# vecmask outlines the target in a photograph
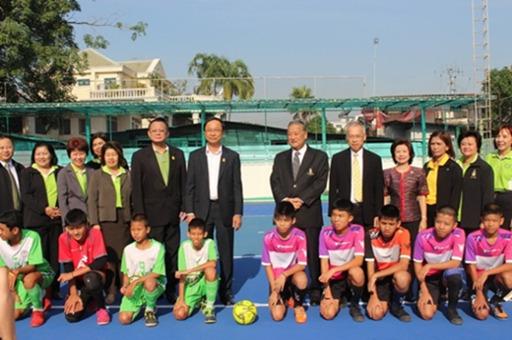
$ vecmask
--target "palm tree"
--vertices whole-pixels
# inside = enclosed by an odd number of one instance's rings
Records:
[[[214,54],[206,54],[198,53],[190,63],[188,71],[189,75],[195,74],[197,78],[201,79],[200,84],[194,90],[196,94],[213,95],[222,95],[223,99],[231,100],[235,95],[241,99],[250,99],[254,94],[254,82],[246,64],[242,60],[238,59],[232,63],[226,57],[219,57]]]
[[[303,109],[294,109],[290,111],[292,112],[294,120],[300,120],[305,123],[312,119],[317,113],[317,110]],[[296,99],[310,99],[315,97],[311,94],[312,90],[304,85],[300,87],[293,87],[290,97]]]

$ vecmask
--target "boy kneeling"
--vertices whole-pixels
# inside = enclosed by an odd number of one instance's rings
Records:
[[[146,306],[144,317],[146,326],[151,327],[158,325],[158,319],[156,315],[156,303],[159,297],[165,291],[165,251],[163,245],[155,240],[147,238],[151,228],[148,226],[146,217],[141,214],[137,214],[131,219],[130,226],[131,237],[136,241],[125,247],[121,264],[121,271],[123,274],[123,283],[120,291],[124,295],[120,306],[119,321],[125,325],[129,324],[135,319],[144,303]]]
[[[177,320],[185,320],[198,306],[205,317],[205,323],[216,323],[216,316],[214,310],[214,303],[217,295],[218,287],[218,281],[216,271],[217,253],[213,239],[206,239],[205,222],[199,218],[195,218],[189,223],[187,234],[189,240],[184,241],[180,246],[178,256],[178,271],[174,274],[179,281],[179,294],[178,299],[174,307],[174,315]]]
[[[295,313],[295,319],[297,323],[304,323],[308,320],[303,304],[307,289],[308,280],[304,271],[307,264],[307,247],[305,233],[299,229],[292,227],[295,223],[295,210],[292,204],[288,202],[281,202],[276,205],[274,213],[274,221],[276,228],[271,230],[264,235],[262,255],[262,261],[270,286],[269,307],[271,315],[274,321],[280,321],[285,317],[286,311],[285,301],[290,300],[290,307],[294,307]]]
[[[353,321],[360,322],[366,320],[359,307],[359,301],[364,288],[365,277],[362,267],[364,256],[364,227],[352,223],[354,206],[350,200],[340,199],[333,203],[331,215],[332,226],[324,228],[320,233],[319,248],[319,253],[321,264],[321,275],[318,280],[324,284],[324,295],[320,307],[320,313],[325,319],[330,320],[336,316],[340,308],[340,300],[345,298],[347,288],[351,290],[350,313]]]
[[[84,316],[88,305],[93,301],[96,306],[97,325],[105,325],[110,323],[110,315],[106,309],[103,293],[104,288],[108,286],[114,274],[107,270],[107,254],[101,230],[95,229],[89,229],[88,217],[81,209],[71,209],[65,217],[66,231],[59,236],[59,261],[64,266],[64,271],[57,280],[62,283],[69,282],[69,294],[64,305],[64,312],[66,320],[72,323],[80,321]]]
[[[481,220],[483,224],[484,228],[468,234],[465,258],[466,270],[472,280],[473,284],[472,289],[475,296],[472,302],[472,310],[477,318],[484,321],[488,317],[491,306],[496,319],[506,320],[508,317],[501,304],[504,298],[512,289],[512,243],[511,239],[512,235],[510,231],[500,228],[504,220],[502,212],[499,206],[491,203],[484,206],[481,216]],[[495,292],[494,296],[488,302],[487,295],[489,289]]]
[[[409,288],[411,281],[411,277],[407,270],[409,265],[411,254],[410,235],[408,230],[400,226],[400,211],[395,205],[386,205],[381,210],[379,218],[379,227],[369,230],[366,236],[365,255],[367,264],[368,286],[370,297],[367,306],[367,310],[369,317],[375,320],[381,320],[387,312],[389,303],[391,302],[391,314],[404,322],[411,322],[411,316],[403,309],[402,302]]]
[[[31,230],[26,229],[22,229],[23,221],[23,217],[20,212],[12,210],[4,213],[0,216],[0,236],[2,240],[0,242],[0,267],[7,267],[9,270],[9,289],[14,292],[15,298],[15,319],[21,319],[29,310],[30,305],[32,305],[32,318],[30,324],[31,327],[37,327],[44,324],[44,311],[48,310],[51,306],[50,300],[45,295],[45,289],[50,286],[54,279],[54,273],[46,259],[44,260],[41,245],[41,240],[39,234]]]
[[[457,212],[451,206],[443,206],[438,209],[435,221],[435,227],[420,232],[416,240],[414,251],[414,267],[420,290],[420,295],[417,304],[421,317],[426,320],[432,319],[438,307],[441,293],[448,289],[448,307],[446,315],[449,321],[455,325],[462,325],[463,321],[456,310],[459,294],[462,287],[462,272],[459,268],[464,253],[465,237],[464,230],[457,227]]]

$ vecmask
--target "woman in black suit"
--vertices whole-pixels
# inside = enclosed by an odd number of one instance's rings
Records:
[[[429,192],[426,198],[427,208],[427,227],[434,227],[436,212],[437,208],[445,205],[449,205],[458,211],[460,203],[460,198],[462,187],[462,169],[453,159],[455,155],[450,133],[446,131],[434,131],[429,138],[429,149],[428,154],[431,160],[424,164],[424,168],[426,176],[428,190]]]
[[[93,159],[86,163],[86,167],[96,170],[101,168],[101,151],[104,144],[108,142],[108,138],[106,134],[102,132],[98,132],[91,136],[91,151]]]
[[[494,201],[494,172],[490,165],[480,158],[479,153],[482,142],[480,134],[476,131],[467,131],[459,135],[458,140],[458,146],[463,156],[456,162],[462,167],[463,173],[463,181],[461,199],[461,207],[459,211],[459,215],[460,227],[465,230],[466,236],[473,231],[480,229],[480,217],[483,206]]]
[[[56,274],[54,278],[59,278],[60,268],[58,260],[58,238],[62,231],[60,210],[58,207],[58,199],[57,180],[58,174],[61,168],[57,166],[58,160],[54,149],[52,145],[46,142],[37,142],[33,150],[31,159],[32,165],[21,172],[20,185],[21,197],[24,204],[24,224],[26,228],[36,231],[40,235],[41,239],[43,255],[50,264]],[[56,279],[52,285],[52,299],[61,299],[59,282]]]

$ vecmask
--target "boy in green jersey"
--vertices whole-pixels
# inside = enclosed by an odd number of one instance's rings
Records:
[[[213,239],[205,239],[206,235],[204,220],[195,217],[189,224],[187,235],[190,239],[183,242],[180,247],[178,255],[178,270],[175,275],[179,282],[179,296],[174,308],[174,314],[177,320],[184,320],[200,305],[202,311],[205,316],[205,323],[215,323],[216,319],[214,308],[214,304],[218,289],[218,282],[216,270],[217,258],[217,253]]]

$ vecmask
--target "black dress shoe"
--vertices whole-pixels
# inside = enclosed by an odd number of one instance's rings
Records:
[[[165,294],[166,300],[167,300],[169,304],[174,305],[176,302],[177,298],[175,293],[167,293]]]
[[[227,306],[231,306],[235,304],[234,296],[231,294],[226,294],[221,298],[221,302],[225,305]]]
[[[51,295],[51,299],[54,300],[59,300],[57,301],[63,300],[63,297],[60,292],[56,291],[53,291]]]
[[[310,306],[318,306],[320,305],[320,301],[321,299],[319,294],[315,294],[311,296],[310,297]]]

